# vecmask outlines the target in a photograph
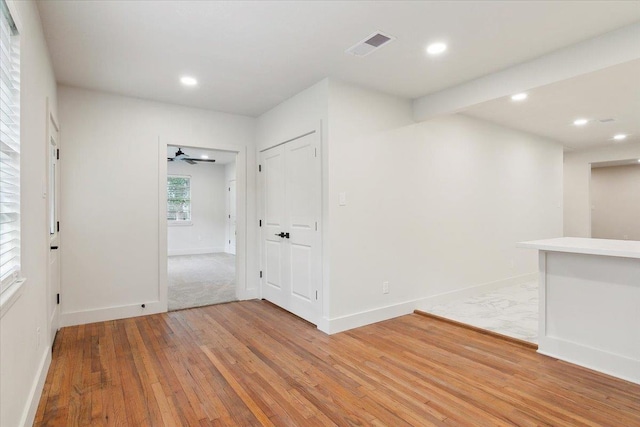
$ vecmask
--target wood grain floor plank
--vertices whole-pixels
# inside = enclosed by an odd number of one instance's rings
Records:
[[[640,426],[640,386],[539,354],[528,348],[449,323],[413,314],[327,337],[308,323],[264,301],[247,301],[61,329],[35,420],[35,426],[278,426],[513,426]]]

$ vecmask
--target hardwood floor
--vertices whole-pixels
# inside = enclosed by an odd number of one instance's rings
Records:
[[[109,425],[120,426],[254,426],[350,426],[354,425],[393,426],[506,426],[510,425],[597,426],[640,426],[640,386],[549,358],[523,347],[447,323],[413,314],[327,337],[315,327],[264,301],[246,301],[129,319],[65,328],[60,331],[34,425],[59,426]]]

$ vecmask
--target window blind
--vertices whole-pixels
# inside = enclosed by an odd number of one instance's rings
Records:
[[[4,0],[0,0],[0,143],[0,294],[20,277],[20,62],[19,39],[17,29]]]

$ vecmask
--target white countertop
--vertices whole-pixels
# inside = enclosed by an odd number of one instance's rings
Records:
[[[518,243],[517,246],[521,248],[530,248],[547,251],[564,252],[618,257],[635,258],[640,259],[640,241],[615,240],[584,238],[565,237],[560,238],[523,242]]]

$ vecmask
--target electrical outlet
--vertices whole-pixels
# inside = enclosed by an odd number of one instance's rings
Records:
[[[383,294],[388,294],[389,292],[389,283],[388,281],[384,281],[382,285],[382,288]]]

